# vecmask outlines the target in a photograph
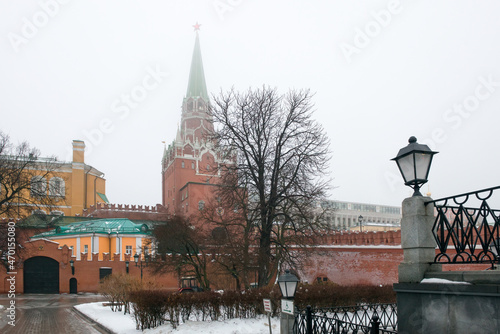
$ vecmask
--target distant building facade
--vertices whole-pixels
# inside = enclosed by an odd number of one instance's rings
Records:
[[[383,231],[399,229],[402,216],[401,207],[362,203],[352,202],[337,201],[330,200],[322,204],[331,210],[325,218],[329,225],[335,230],[344,231],[348,230]],[[359,219],[360,215],[362,217],[360,225]]]
[[[73,140],[73,160],[69,162],[58,161],[54,158],[37,157],[26,170],[31,178],[31,186],[20,195],[23,200],[10,204],[16,207],[16,217],[0,217],[1,218],[20,218],[35,214],[46,214],[71,216],[82,215],[85,209],[99,202],[107,202],[104,173],[85,163],[84,155],[85,151],[85,142],[78,140]]]
[[[64,226],[60,226],[55,229],[32,236],[30,241],[45,239],[56,242],[62,246],[66,245],[71,251],[71,257],[78,261],[84,259],[92,260],[92,254],[98,254],[98,259],[103,260],[105,254],[115,254],[120,256],[120,260],[124,261],[124,254],[129,255],[141,254],[151,252],[151,233],[147,224],[137,224],[126,218],[114,218],[110,219],[100,219],[71,223]]]

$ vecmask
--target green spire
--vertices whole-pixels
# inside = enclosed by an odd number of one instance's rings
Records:
[[[194,98],[198,97],[202,97],[206,101],[208,101],[208,96],[205,79],[202,60],[200,44],[199,39],[198,32],[196,32],[196,38],[193,53],[190,71],[188,86],[186,96],[186,98],[192,97]]]

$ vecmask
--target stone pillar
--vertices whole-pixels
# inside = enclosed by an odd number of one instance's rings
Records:
[[[434,265],[431,268],[431,264],[434,260],[436,243],[432,233],[432,228],[434,221],[434,205],[431,203],[427,205],[424,204],[433,200],[430,197],[416,196],[407,198],[403,201],[402,210],[401,233],[401,243],[404,253],[404,260],[399,266],[399,283],[419,283],[424,277],[426,272],[440,270],[440,265]]]

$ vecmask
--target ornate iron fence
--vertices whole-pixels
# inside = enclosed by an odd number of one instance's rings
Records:
[[[362,333],[374,333],[381,334],[397,333],[397,308],[396,304],[367,304],[363,305],[342,307],[323,308],[313,309],[309,306],[305,309],[299,310],[295,313],[294,333],[299,334],[338,334],[351,333],[355,334]]]
[[[500,210],[492,209],[488,201],[493,199],[494,191],[500,189],[500,186],[440,199],[425,204],[434,203],[436,212],[436,216],[432,231],[440,252],[435,256],[435,263],[492,263],[498,263],[500,251]],[[480,202],[474,207],[470,206],[472,201]],[[452,254],[447,250],[453,247],[456,254]]]

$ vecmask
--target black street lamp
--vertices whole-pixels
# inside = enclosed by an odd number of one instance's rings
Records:
[[[419,190],[422,184],[425,184],[428,180],[428,176],[432,160],[434,154],[439,153],[432,151],[426,144],[418,144],[416,137],[413,136],[409,138],[409,144],[405,147],[401,149],[396,157],[392,159],[396,162],[405,182],[405,185],[412,187],[414,190],[413,196],[422,196]]]
[[[360,228],[360,232],[364,231],[362,230],[363,224],[362,226],[363,222],[363,217],[361,214],[358,218],[358,220]]]
[[[142,283],[143,273],[143,267],[148,267],[149,257],[148,255],[145,255],[145,261],[142,261],[142,257],[141,260],[140,257],[141,257],[137,252],[134,256],[134,258],[135,266],[138,267],[139,265],[141,272],[141,281]],[[139,260],[140,258],[140,261]]]
[[[291,274],[289,270],[287,269],[286,269],[284,274],[280,276],[279,275],[278,282],[283,298],[291,300],[293,300],[295,295],[296,290],[299,280],[295,275]]]
[[[282,295],[281,307],[280,326],[280,334],[292,334],[295,318],[294,314],[295,310],[293,303],[293,301],[299,280],[295,275],[291,274],[288,268],[283,275],[279,276],[277,281],[279,285]]]
[[[71,259],[69,262],[72,270],[72,275],[76,274],[75,273],[74,260]]]

